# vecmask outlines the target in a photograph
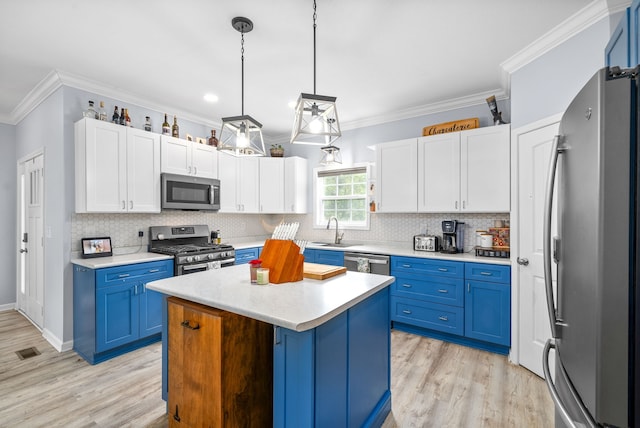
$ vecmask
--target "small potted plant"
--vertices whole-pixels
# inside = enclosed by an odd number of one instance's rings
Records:
[[[284,155],[284,148],[279,144],[272,144],[270,149],[270,153],[271,157],[283,157]]]

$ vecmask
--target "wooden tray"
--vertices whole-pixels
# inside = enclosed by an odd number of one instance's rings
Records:
[[[346,272],[346,267],[340,266],[329,265],[310,263],[305,262],[303,268],[303,276],[306,278],[321,280],[323,280]]]

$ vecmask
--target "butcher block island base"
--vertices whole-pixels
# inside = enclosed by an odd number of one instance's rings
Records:
[[[169,427],[266,427],[272,424],[272,372],[273,358],[272,345],[273,329],[271,325],[252,319],[173,297],[168,299],[168,380],[170,387],[168,393],[168,415]]]
[[[353,426],[364,427],[381,427],[391,409],[390,370],[390,324],[389,285],[394,282],[394,277],[356,272],[348,272],[321,281],[304,278],[300,281],[279,284],[257,285],[249,283],[249,268],[245,264],[175,277],[148,283],[147,288],[189,301],[174,315],[175,309],[167,309],[170,327],[163,335],[163,351],[163,365],[183,367],[175,380],[171,373],[163,384],[163,393],[168,393],[168,418],[174,426],[184,427],[188,409],[198,415],[210,412],[213,418],[227,417],[226,413],[247,406],[252,408],[241,412],[258,412],[260,419],[270,411],[253,409],[271,402],[272,421],[246,425],[247,420],[225,420],[225,424],[213,423],[209,426],[263,426],[304,428]],[[202,385],[195,381],[205,374],[219,386]],[[209,322],[215,326],[211,337],[200,334]],[[249,375],[245,396],[233,381],[244,383]],[[186,390],[191,388],[201,397],[185,398]],[[265,390],[271,381],[273,386],[271,395]],[[203,365],[196,361],[202,356],[208,362]],[[190,379],[187,369],[195,374],[196,380]],[[203,305],[206,310],[192,312]]]

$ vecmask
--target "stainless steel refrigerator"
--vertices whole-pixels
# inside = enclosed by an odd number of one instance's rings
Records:
[[[638,280],[640,261],[640,237],[638,232],[640,184],[638,174],[638,69],[621,70],[605,68],[597,72],[573,100],[561,120],[559,136],[555,139],[547,184],[544,233],[545,279],[552,335],[545,348],[543,363],[547,383],[556,407],[556,427],[593,426],[640,427],[639,355],[640,307]],[[558,236],[551,236],[551,212],[558,209]],[[555,377],[550,376],[549,351],[554,348],[556,352]],[[553,287],[551,281],[552,269],[557,269],[557,285]],[[557,186],[557,206],[553,206],[554,182]]]

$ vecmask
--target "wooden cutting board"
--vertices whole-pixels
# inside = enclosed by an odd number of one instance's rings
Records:
[[[346,267],[320,264],[310,263],[305,262],[303,269],[303,276],[306,278],[322,280],[341,274],[346,272]]]

